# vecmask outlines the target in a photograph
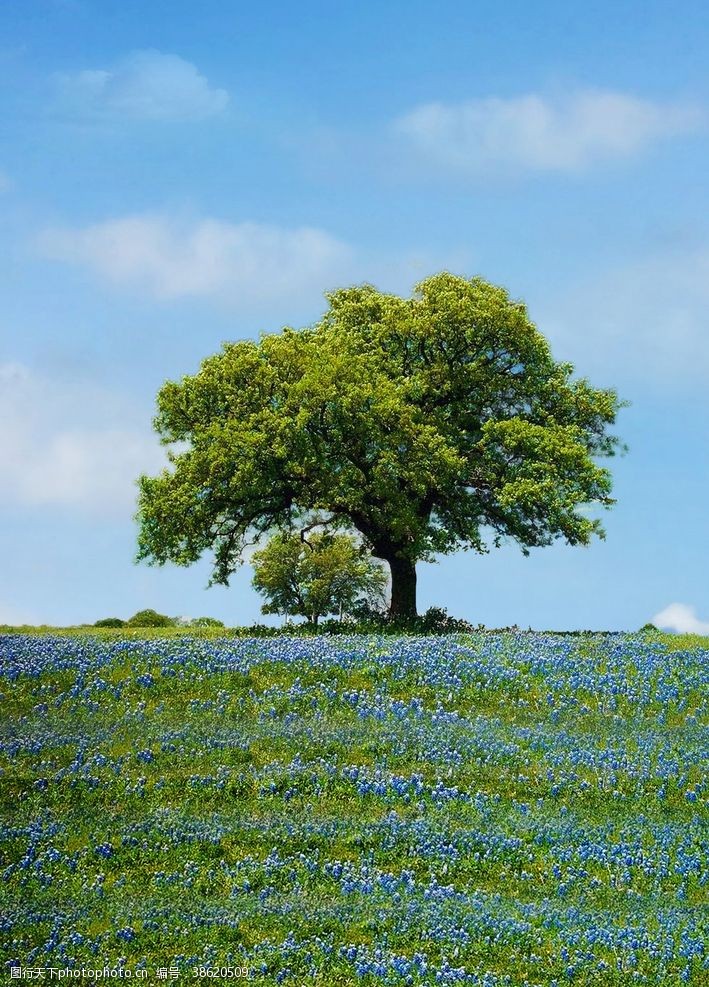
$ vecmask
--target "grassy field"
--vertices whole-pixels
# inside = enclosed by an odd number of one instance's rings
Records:
[[[476,634],[456,637],[333,637],[244,639],[205,629],[197,634],[176,632],[109,632],[0,634],[2,861],[2,960],[9,981],[11,968],[120,969],[126,977],[197,979],[208,970],[223,983],[248,975],[262,984],[473,984],[481,987],[583,984],[706,984],[709,980],[707,716],[708,640],[647,635]]]

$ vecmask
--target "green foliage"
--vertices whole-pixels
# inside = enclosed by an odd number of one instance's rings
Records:
[[[116,617],[108,617],[95,622],[94,627],[102,627],[117,628],[125,626],[125,621]]]
[[[382,566],[374,561],[365,548],[349,535],[328,532],[304,534],[281,532],[274,536],[263,549],[255,553],[252,560],[254,568],[253,587],[266,597],[267,602],[262,606],[262,612],[306,617],[308,621],[317,625],[320,618],[329,614],[346,613],[359,601],[377,602],[383,600],[386,578]]]
[[[586,379],[574,379],[571,364],[554,362],[546,340],[530,320],[524,305],[480,278],[469,280],[443,272],[420,283],[411,299],[382,293],[368,285],[337,290],[328,295],[329,308],[317,326],[224,345],[222,352],[205,360],[197,374],[162,386],[154,425],[170,452],[171,466],[156,477],[140,477],[138,560],[189,565],[210,549],[214,554],[212,582],[225,584],[242,561],[245,547],[273,529],[291,530],[314,512],[328,512],[332,530],[355,528],[392,570],[392,613],[415,617],[415,564],[463,548],[483,553],[507,537],[524,551],[560,540],[581,545],[604,533],[601,522],[586,509],[611,506],[611,474],[595,460],[616,453],[620,441],[608,431],[621,405],[614,390],[593,388]]]
[[[168,627],[174,625],[174,620],[168,616],[160,614],[152,609],[145,609],[136,613],[126,622],[126,626],[131,627]]]
[[[450,616],[444,608],[432,606],[423,614],[412,617],[393,615],[386,611],[370,606],[365,602],[353,608],[350,616],[349,633],[379,633],[417,635],[466,634],[482,630],[482,625],[476,627],[466,620]]]
[[[223,622],[215,618],[206,616],[204,617],[199,617],[194,619],[190,622],[190,626],[197,627],[218,627],[222,628],[225,627]]]
[[[418,620],[419,630],[425,634],[444,634],[469,633],[476,629],[472,624],[465,620],[450,616],[444,608],[438,607],[430,607]]]

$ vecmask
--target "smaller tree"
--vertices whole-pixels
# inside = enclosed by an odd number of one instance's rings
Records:
[[[267,598],[261,612],[304,617],[316,627],[320,617],[336,614],[343,615],[358,602],[364,600],[375,602],[383,600],[387,579],[383,566],[369,554],[368,550],[350,535],[328,532],[306,535],[306,530],[300,533],[281,532],[273,536],[264,548],[253,554],[254,575],[252,584],[257,591]]]

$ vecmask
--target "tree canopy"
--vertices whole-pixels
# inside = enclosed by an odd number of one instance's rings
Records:
[[[254,569],[253,586],[267,598],[261,612],[305,617],[316,626],[321,616],[347,613],[356,602],[381,603],[386,583],[386,576],[382,568],[354,538],[346,534],[326,531],[304,535],[282,531],[273,536],[263,548],[251,557]]]
[[[584,378],[574,378],[572,365],[554,361],[547,341],[530,320],[524,304],[489,282],[441,273],[420,283],[410,299],[384,293],[367,284],[328,293],[328,309],[316,325],[297,331],[289,327],[258,339],[225,344],[221,352],[204,360],[198,373],[162,385],[155,427],[169,450],[171,465],[157,476],[139,478],[139,560],[189,565],[210,549],[214,553],[213,582],[225,583],[243,560],[244,549],[275,530],[295,530],[319,514],[333,527],[359,531],[375,556],[389,563],[392,577],[391,612],[406,616],[416,613],[416,562],[464,548],[484,552],[508,537],[525,551],[560,539],[582,546],[604,530],[585,505],[611,506],[611,475],[596,459],[615,454],[620,440],[609,432],[621,403],[613,389],[596,389]]]

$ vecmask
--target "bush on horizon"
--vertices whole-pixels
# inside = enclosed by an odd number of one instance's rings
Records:
[[[126,622],[126,626],[131,627],[166,627],[175,625],[174,619],[166,615],[160,614],[153,609],[148,608],[137,612]]]

